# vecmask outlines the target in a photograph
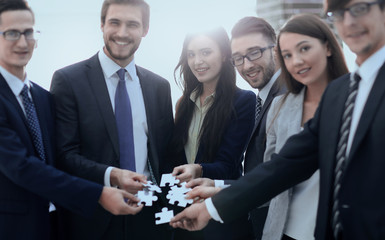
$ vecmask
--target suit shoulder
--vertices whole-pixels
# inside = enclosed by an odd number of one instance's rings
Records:
[[[100,63],[97,57],[97,55],[94,55],[94,56],[88,59],[80,61],[64,67],[55,71],[54,75],[59,73],[67,75],[68,74],[75,75],[79,74],[84,73],[86,68],[94,64],[95,64],[100,67]]]
[[[137,70],[137,73],[139,78],[150,79],[152,81],[156,81],[165,84],[169,85],[169,81],[157,74],[149,70],[139,66],[136,66]]]
[[[254,99],[255,101],[256,97],[255,93],[249,90],[240,89],[238,88],[235,93],[234,99],[236,100],[234,101],[241,100],[248,100],[246,101]]]
[[[255,106],[256,101],[256,97],[255,93],[249,90],[237,89],[235,93],[234,100],[234,105],[236,108],[240,107],[244,107]],[[254,110],[254,107],[253,108]]]

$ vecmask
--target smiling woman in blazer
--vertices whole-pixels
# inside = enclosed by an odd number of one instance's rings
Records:
[[[264,158],[265,161],[269,160],[272,154],[278,152],[289,137],[301,131],[303,124],[313,117],[325,88],[330,81],[348,72],[340,47],[329,27],[317,16],[308,14],[294,16],[288,21],[281,30],[278,36],[278,58],[282,67],[282,77],[288,89],[288,93],[274,99],[266,120],[272,124],[266,128],[267,138],[267,145]],[[288,239],[313,239],[318,201],[319,187],[319,171],[316,171],[309,179],[284,192],[272,199],[265,224],[262,240]]]
[[[175,129],[172,144],[174,153],[180,157],[175,160],[181,165],[173,169],[173,174],[181,181],[189,181],[194,178],[203,177],[214,179],[236,179],[241,176],[243,155],[255,123],[255,109],[256,97],[253,92],[239,89],[235,86],[236,79],[235,70],[230,61],[231,55],[230,41],[226,32],[222,27],[208,32],[186,35],[181,56],[175,71],[180,70],[181,84],[183,88],[183,94],[177,104],[175,122]],[[225,231],[232,227],[219,231],[220,224],[216,223],[215,233],[205,229],[206,238],[231,239],[230,235],[236,232],[229,233]],[[239,230],[237,234],[248,234],[247,230]],[[244,222],[237,224],[243,228]],[[247,222],[246,215],[244,219]]]

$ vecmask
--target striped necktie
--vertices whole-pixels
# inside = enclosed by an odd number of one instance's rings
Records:
[[[356,97],[357,95],[359,82],[361,78],[358,74],[354,74],[350,79],[349,92],[348,97],[345,103],[345,106],[342,118],[342,124],[340,130],[340,136],[337,148],[336,164],[334,172],[334,180],[333,203],[333,207],[332,211],[333,215],[332,222],[333,232],[335,239],[339,239],[343,229],[341,222],[339,207],[340,209],[339,196],[341,185],[341,181],[343,173],[346,168],[346,160],[347,156],[346,149],[348,141],[353,111]]]

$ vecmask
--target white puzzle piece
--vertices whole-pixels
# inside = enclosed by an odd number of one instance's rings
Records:
[[[150,191],[155,191],[159,193],[163,192],[161,190],[161,188],[156,185],[151,181],[147,181],[147,184],[142,183],[144,187]]]
[[[174,215],[173,210],[168,211],[168,209],[169,208],[166,207],[162,208],[162,212],[156,213],[155,216],[155,224],[157,225],[170,222],[171,219]]]
[[[181,206],[179,207],[185,207],[188,205],[186,204],[191,204],[193,203],[193,199],[186,199],[185,196],[187,195],[184,195],[192,189],[190,188],[186,188],[185,185],[186,184],[185,182],[180,185],[182,186],[175,186],[171,187],[171,189],[166,197],[168,199],[170,204]]]
[[[168,183],[170,187],[175,185],[179,183],[179,179],[176,179],[174,175],[173,177],[171,173],[169,174],[163,174],[161,178],[160,188],[161,187],[166,187],[167,182]]]
[[[158,197],[156,196],[154,196],[154,192],[152,191],[144,190],[142,191],[138,191],[137,196],[140,200],[138,203],[138,207],[141,203],[144,203],[145,206],[152,206],[153,201],[157,201],[158,199]]]

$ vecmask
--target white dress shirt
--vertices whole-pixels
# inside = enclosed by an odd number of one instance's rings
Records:
[[[147,164],[148,154],[147,148],[148,134],[148,130],[144,99],[139,79],[137,75],[134,59],[124,68],[126,69],[125,78],[127,90],[131,105],[133,122],[133,132],[134,138],[135,158],[136,172],[148,176],[150,175]],[[122,68],[105,54],[103,49],[99,51],[98,56],[105,79],[113,110],[115,111],[115,94],[119,79],[119,78],[116,72]],[[106,169],[104,181],[106,186],[110,186],[110,174],[113,167],[110,167]]]
[[[356,73],[360,75],[361,79],[359,85],[354,107],[353,112],[349,135],[347,147],[346,152],[347,150],[347,156],[350,151],[351,146],[353,141],[356,130],[368,97],[378,73],[381,67],[385,61],[385,46],[384,46],[371,56],[364,62],[359,67],[356,63],[355,68],[357,70],[352,73],[352,77]]]

